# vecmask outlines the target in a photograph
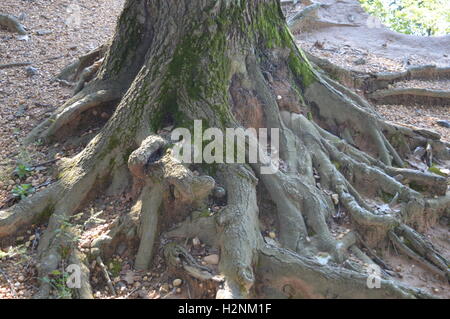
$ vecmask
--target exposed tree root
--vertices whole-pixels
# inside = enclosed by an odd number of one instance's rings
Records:
[[[100,90],[90,94],[81,94],[76,96],[63,105],[63,106],[53,113],[53,115],[34,128],[25,141],[26,143],[30,143],[38,139],[47,140],[53,136],[57,136],[59,132],[62,128],[66,129],[69,127],[76,127],[81,114],[96,107],[99,107],[108,103],[112,104],[121,98],[121,93],[114,90]]]
[[[224,166],[220,173],[223,178],[225,187],[228,191],[228,204],[226,208],[217,219],[219,227],[219,233],[221,253],[221,257],[219,268],[225,277],[225,285],[223,290],[218,291],[217,298],[244,298],[249,296],[250,290],[253,286],[255,281],[255,277],[253,266],[257,261],[257,250],[261,242],[261,236],[258,225],[258,209],[256,201],[256,178],[248,167],[243,166],[231,167]]]
[[[412,100],[416,103],[437,104],[446,105],[450,103],[450,91],[438,90],[427,89],[409,88],[392,88],[394,89],[380,90],[376,91],[368,96],[379,103],[388,104],[404,104],[404,103]]]
[[[268,298],[366,298],[428,298],[433,297],[428,294],[418,289],[413,289],[402,286],[393,281],[381,279],[381,288],[370,289],[367,285],[368,279],[367,275],[327,265],[322,265],[312,260],[295,254],[287,250],[266,245],[260,254],[258,267],[259,283],[257,290],[259,294]]]
[[[74,248],[70,256],[69,260],[68,260],[70,264],[79,266],[81,271],[80,284],[80,288],[74,289],[74,297],[81,299],[93,299],[93,295],[92,290],[90,283],[90,272],[88,267],[86,266],[85,261],[86,258],[78,249]]]
[[[89,68],[102,59],[104,56],[108,47],[107,45],[103,45],[78,58],[73,62],[67,66],[59,73],[55,79],[63,80],[75,83],[79,81],[80,77],[87,68]]]
[[[98,265],[99,265],[102,270],[103,276],[104,276],[107,283],[107,285],[110,291],[113,296],[116,296],[116,292],[114,288],[113,284],[108,273],[108,271],[106,267],[103,262],[102,258],[99,256],[97,256],[96,260]]]
[[[401,128],[385,123],[368,102],[340,84],[314,70],[301,51],[296,48],[280,14],[270,20],[284,36],[273,40],[271,32],[263,33],[250,13],[273,2],[270,12],[279,12],[278,1],[247,1],[249,21],[237,23],[220,22],[220,27],[210,27],[217,22],[198,20],[198,9],[181,1],[172,6],[161,0],[156,7],[153,2],[129,1],[123,15],[134,14],[139,31],[120,25],[126,31],[116,37],[105,55],[100,48],[66,69],[60,77],[67,81],[83,80],[81,91],[32,132],[29,139],[50,139],[83,120],[82,114],[101,105],[112,107],[121,98],[120,104],[97,136],[73,159],[63,161],[58,181],[46,191],[39,193],[0,213],[0,239],[9,236],[40,218],[50,220],[38,248],[38,276],[45,279],[68,258],[83,269],[81,298],[92,298],[88,271],[74,239],[75,229],[67,223],[73,213],[103,189],[112,189],[112,194],[123,193],[135,203],[128,212],[117,217],[107,231],[90,244],[90,255],[102,268],[109,290],[115,295],[115,289],[103,264],[114,252],[119,242],[135,255],[134,268],[141,270],[151,269],[156,242],[162,246],[166,263],[176,271],[181,270],[197,279],[224,283],[217,293],[217,298],[245,298],[257,296],[297,298],[425,298],[431,296],[419,290],[401,286],[390,278],[389,266],[374,253],[364,254],[357,245],[369,247],[382,246],[390,238],[399,250],[430,268],[448,275],[448,262],[420,235],[407,225],[421,231],[450,209],[446,178],[405,168],[403,158],[419,145],[430,145],[436,158],[445,158],[448,147],[430,132]],[[270,164],[267,149],[259,162],[248,164],[219,164],[213,168],[203,164],[190,165],[175,158],[168,136],[175,125],[186,126],[194,119],[204,119],[212,128],[244,127],[243,123],[255,123],[254,127],[278,128],[280,133],[279,170],[264,175],[261,169]],[[197,236],[220,252],[219,275],[199,264],[182,246],[168,240]],[[269,242],[261,235],[257,182],[270,198],[263,198],[276,206],[276,217],[279,236]],[[348,261],[349,250],[366,264],[377,263],[385,269],[380,288],[368,289],[368,275],[363,268]],[[335,209],[344,210],[350,220],[353,230],[336,239],[331,230]],[[200,216],[214,198],[211,194],[219,184],[226,190],[221,211],[212,216]],[[212,53],[202,37],[192,36],[205,33],[220,37],[215,43],[220,49]],[[217,7],[207,8],[214,16],[222,9],[236,6],[231,2],[218,2]],[[256,34],[249,41],[240,39],[243,27],[249,24],[257,28],[245,30]],[[52,287],[44,281],[36,298],[48,298]],[[185,11],[197,23],[187,24],[177,15]],[[405,143],[403,150],[391,141],[397,133]],[[140,35],[132,41],[135,51],[122,43],[133,35]],[[233,41],[215,32],[229,28]],[[234,63],[216,63],[224,52]],[[134,52],[123,61],[115,60],[114,55],[122,57],[124,50]],[[168,26],[164,17],[170,13],[176,27]],[[90,69],[91,64],[104,57],[104,62]],[[386,203],[372,202],[373,198],[387,198]],[[234,41],[245,47],[227,48]],[[414,190],[412,184],[423,186],[422,191]],[[400,235],[409,240],[409,245],[400,240]],[[186,64],[185,53],[194,66]],[[235,7],[240,16],[243,8]]]

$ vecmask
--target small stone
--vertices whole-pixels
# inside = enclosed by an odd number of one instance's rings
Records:
[[[271,239],[275,239],[276,237],[276,233],[274,232],[269,232],[269,236]]]
[[[174,287],[178,287],[181,286],[182,282],[182,280],[177,278],[178,279],[173,280],[173,283],[172,283]]]
[[[19,282],[23,282],[25,279],[26,278],[22,275],[21,274],[18,278]]]
[[[180,289],[182,288],[177,288],[176,291],[177,294],[180,294],[182,290]]]
[[[36,35],[41,36],[47,35],[52,33],[52,31],[48,30],[38,30],[37,32],[36,30]]]
[[[439,293],[440,290],[437,288],[433,288],[433,292],[435,293]]]
[[[219,256],[216,254],[212,254],[208,256],[205,256],[202,260],[208,264],[213,265],[217,265],[219,262]]]
[[[8,181],[9,185],[13,186],[11,185],[15,185],[15,181],[14,180],[10,180]]]
[[[282,98],[282,96],[278,95],[277,98],[277,100],[281,100]]]
[[[395,269],[396,272],[401,272],[402,270],[403,269],[399,266],[398,265]]]
[[[169,291],[169,286],[168,284],[164,284],[160,287],[159,291],[162,293],[168,293]]]
[[[27,76],[29,76],[30,77],[35,75],[38,74],[38,70],[35,68],[31,66],[28,66],[25,70],[27,74]]]
[[[196,247],[200,245],[201,243],[198,237],[196,237],[192,239],[193,246]]]
[[[4,188],[5,185],[4,182],[0,181],[0,188]]]

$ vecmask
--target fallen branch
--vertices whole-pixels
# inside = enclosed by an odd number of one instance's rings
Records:
[[[0,69],[5,69],[10,68],[23,66],[27,66],[33,64],[30,62],[16,62],[18,63],[14,63],[4,64],[0,65]]]

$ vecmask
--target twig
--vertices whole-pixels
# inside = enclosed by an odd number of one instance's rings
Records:
[[[107,282],[108,287],[113,295],[116,296],[116,293],[113,285],[107,270],[100,256],[99,255],[96,259],[98,264],[101,268],[104,276]]]
[[[16,292],[13,284],[6,272],[1,268],[0,269],[0,273],[3,275],[10,286],[10,288],[14,296],[17,297],[17,293]]]
[[[14,63],[4,64],[0,65],[0,69],[12,68],[13,67],[27,66],[32,64],[32,62],[16,62],[18,63]]]
[[[53,159],[48,161],[39,163],[31,166],[31,168],[35,168],[40,166],[44,166],[50,164],[51,164],[61,159],[59,158],[55,159]]]

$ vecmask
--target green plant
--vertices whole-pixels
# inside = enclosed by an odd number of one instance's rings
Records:
[[[25,245],[17,245],[19,246],[10,247],[8,251],[6,252],[0,250],[0,260],[10,258],[18,257],[20,258],[16,261],[19,263],[30,260],[27,254],[26,256],[27,248]]]
[[[33,193],[35,189],[33,188],[31,184],[20,184],[22,185],[17,185],[12,189],[12,193],[14,197],[18,198],[23,199]]]
[[[13,173],[21,179],[23,179],[30,175],[32,171],[32,168],[24,164],[19,164],[15,169]]]
[[[45,277],[41,279],[44,282],[50,285],[54,290],[58,299],[70,299],[72,296],[72,289],[67,286],[67,281],[70,275],[66,272],[62,272],[59,270],[53,270],[48,277]]]
[[[109,269],[112,276],[115,277],[119,276],[120,273],[122,269],[122,266],[121,262],[117,260],[114,260],[110,262]]]

